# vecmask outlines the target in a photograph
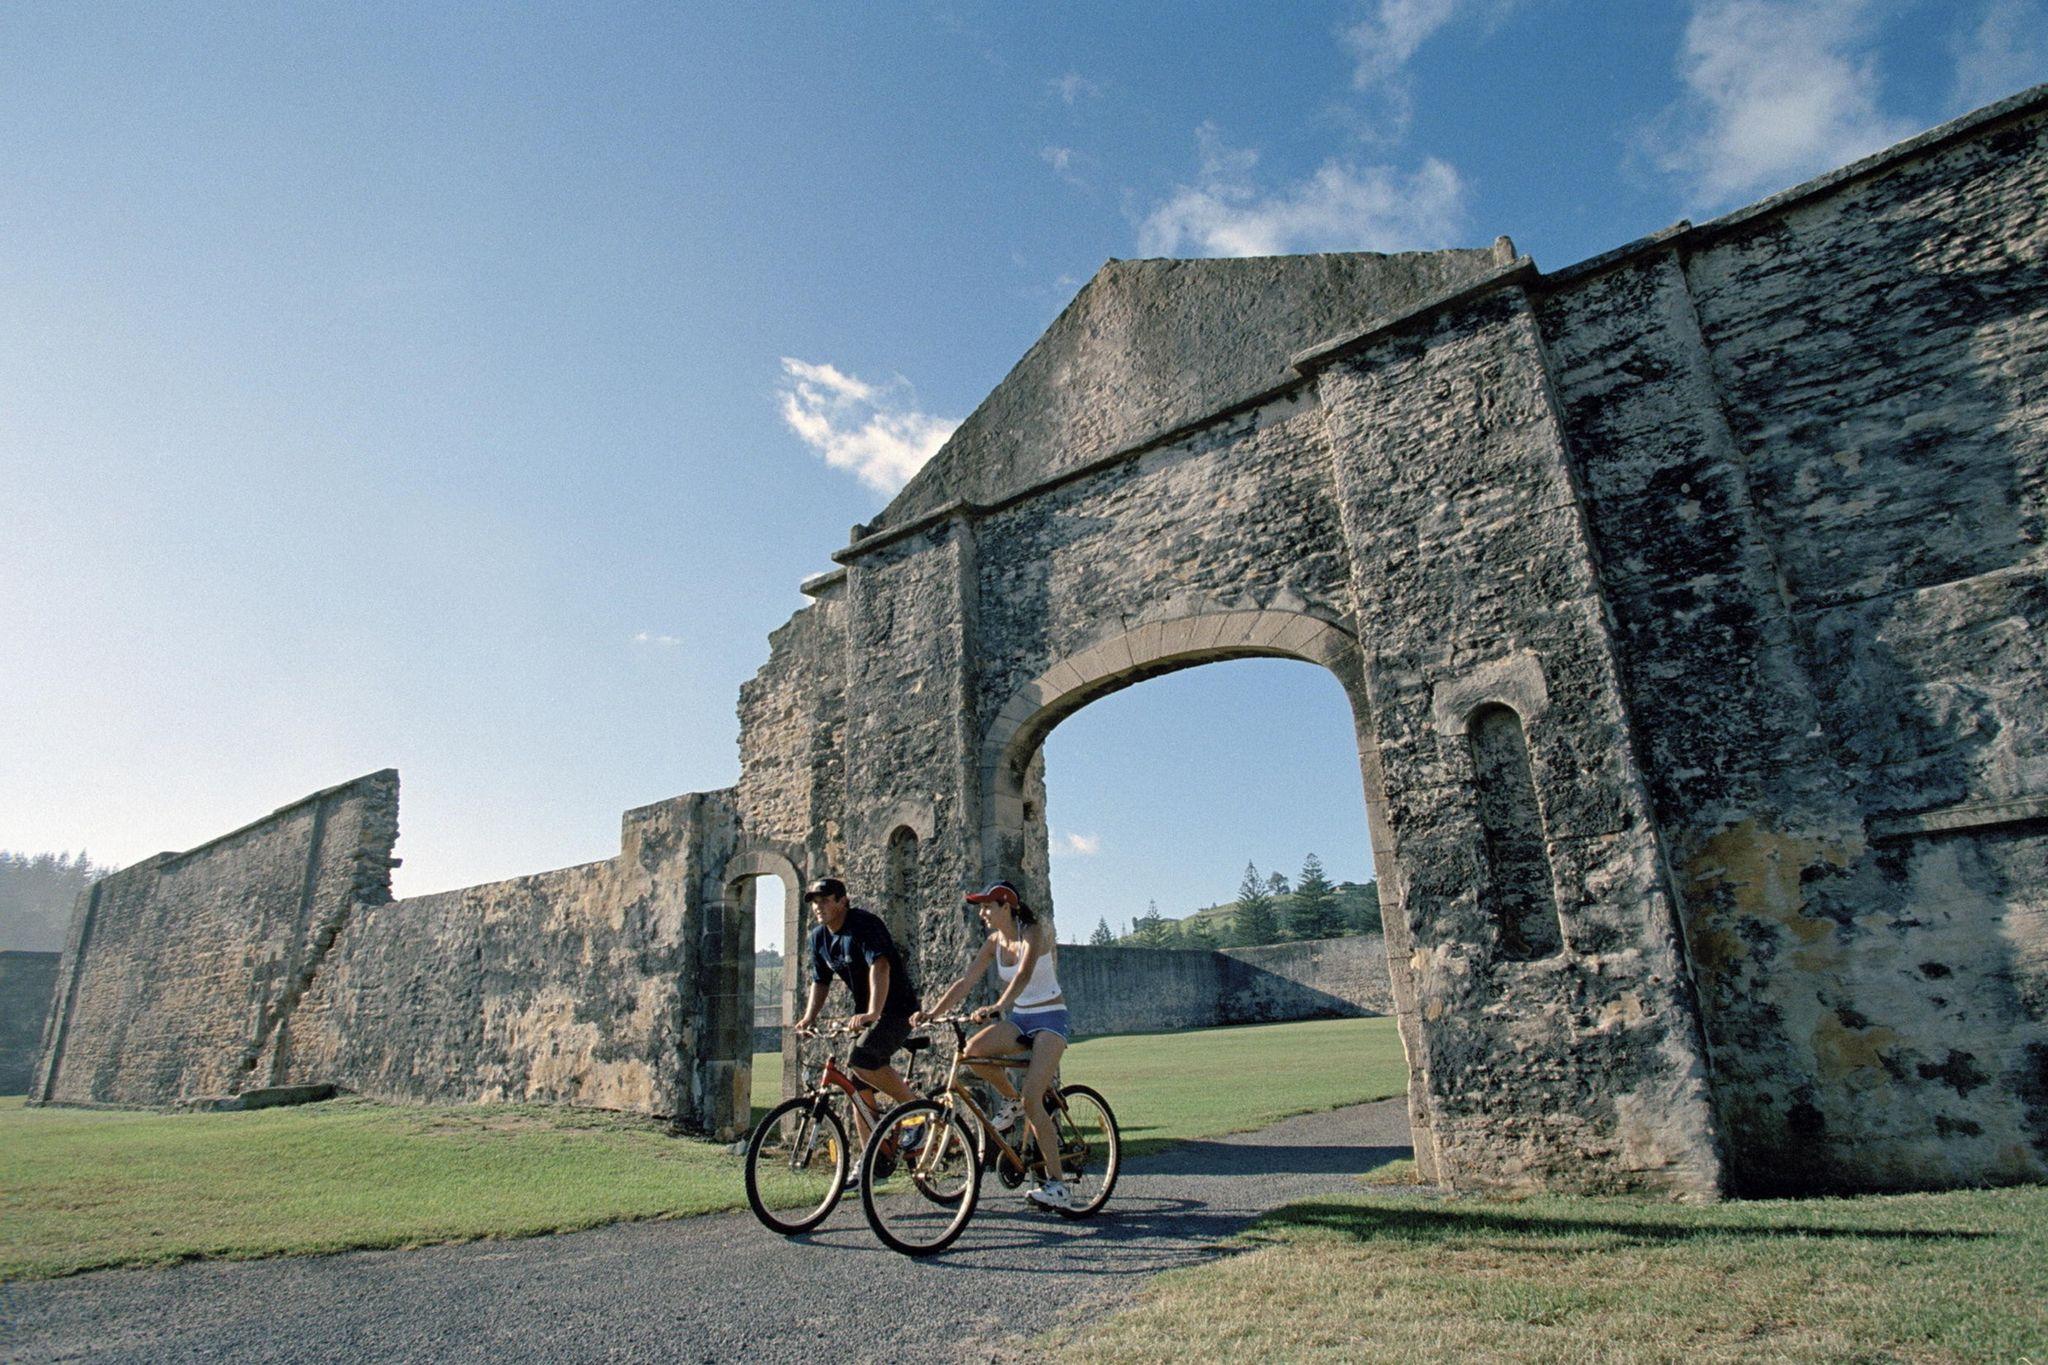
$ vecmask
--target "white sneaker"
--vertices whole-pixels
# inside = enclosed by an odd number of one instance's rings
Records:
[[[1040,1206],[1058,1210],[1071,1208],[1071,1198],[1067,1186],[1060,1182],[1048,1182],[1028,1192],[1027,1199]]]
[[[861,1184],[861,1171],[856,1164],[850,1169],[842,1190],[842,1194],[850,1194],[859,1192]]]
[[[1005,1100],[990,1117],[990,1125],[999,1132],[1006,1131],[1015,1126],[1024,1113],[1021,1102],[1014,1100]]]

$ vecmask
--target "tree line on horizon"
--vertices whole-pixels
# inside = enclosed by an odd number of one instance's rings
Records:
[[[85,852],[33,855],[0,850],[0,950],[31,951],[62,951],[78,894],[115,869],[93,863]]]
[[[1318,856],[1310,852],[1293,882],[1280,872],[1261,875],[1254,863],[1248,862],[1235,900],[1196,911],[1177,919],[1161,915],[1155,901],[1120,934],[1103,917],[1087,941],[1091,945],[1207,949],[1256,946],[1383,932],[1377,881],[1330,883]]]

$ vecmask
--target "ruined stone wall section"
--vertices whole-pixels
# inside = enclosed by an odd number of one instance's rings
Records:
[[[847,608],[843,577],[814,589],[818,599],[770,636],[770,657],[758,673],[741,687],[739,702],[741,775],[734,798],[746,837],[805,854],[794,859],[801,875],[816,876],[839,855],[845,793],[845,624]]]
[[[959,497],[990,506],[1056,473],[1073,470],[1294,382],[1286,362],[1290,354],[1330,336],[1357,329],[1484,274],[1497,261],[1495,248],[1399,253],[1336,253],[1309,257],[1111,261],[870,527],[903,526]]]
[[[1542,317],[1618,629],[1632,713],[1682,905],[1738,1188],[1759,1192],[1939,1185],[2040,1177],[2048,1168],[2048,926],[2041,893],[2048,768],[2041,535],[2048,426],[2048,232],[2038,208],[2048,190],[2048,146],[2038,110],[1774,211],[1769,209],[1553,287]]]
[[[854,561],[847,572],[847,763],[858,785],[858,799],[848,810],[846,849],[833,870],[845,879],[857,902],[877,907],[890,883],[889,838],[907,821],[918,837],[917,857],[901,894],[917,910],[918,932],[905,946],[914,981],[923,994],[957,974],[982,933],[962,903],[961,892],[980,873],[979,822],[973,815],[974,794],[962,778],[973,769],[963,717],[965,681],[970,673],[972,615],[967,595],[976,555],[976,537],[963,523],[942,523]]]
[[[730,1132],[744,1125],[749,1103],[740,1076],[751,1049],[752,1000],[738,998],[731,933],[741,914],[723,895],[722,878],[736,835],[726,793],[689,795],[626,813],[618,858],[374,907],[360,912],[292,1023],[289,1082],[331,1081],[374,1098],[407,1102],[548,1102],[659,1115],[711,1131]]]
[[[357,907],[389,900],[390,852],[396,839],[398,777],[389,769],[314,795],[185,854],[163,854],[105,878],[82,896],[59,975],[59,1003],[52,1012],[32,1097],[44,1102],[150,1106],[203,1095],[229,1095],[271,1083],[277,1036]]]
[[[1453,1184],[1584,1190],[1637,1188],[1709,1196],[1721,1185],[1718,1139],[1658,841],[1637,766],[1597,577],[1530,303],[1512,284],[1447,307],[1332,358],[1319,383],[1341,488],[1361,641],[1370,641],[1366,676],[1402,888],[1440,1173]],[[1472,749],[1465,733],[1471,711],[1490,701],[1526,707],[1539,695],[1547,709],[1523,719],[1566,951],[1532,962],[1512,961],[1479,892],[1487,862]]]
[[[1298,391],[1212,425],[1182,440],[979,519],[981,655],[976,672],[976,716],[984,729],[1018,690],[1056,663],[1151,622],[1274,607],[1349,622],[1348,574],[1322,425],[1310,399]],[[1105,691],[1138,679],[1119,675]]]

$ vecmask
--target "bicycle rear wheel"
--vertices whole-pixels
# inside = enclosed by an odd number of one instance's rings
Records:
[[[811,1230],[826,1218],[841,1197],[850,1166],[850,1154],[843,1124],[827,1098],[813,1095],[791,1099],[771,1110],[750,1137],[745,1162],[745,1186],[749,1202],[758,1219],[770,1229],[786,1236]]]
[[[1070,1195],[1070,1206],[1059,1211],[1071,1218],[1089,1217],[1108,1201],[1120,1169],[1120,1133],[1111,1109],[1100,1093],[1085,1085],[1069,1085],[1058,1090],[1058,1107],[1050,1114],[1060,1146],[1060,1155]]]
[[[942,1250],[958,1237],[973,1215],[979,1195],[979,1165],[975,1145],[964,1123],[945,1105],[935,1100],[913,1100],[893,1108],[877,1125],[862,1153],[861,1201],[870,1226],[884,1244],[905,1255],[920,1256]]]

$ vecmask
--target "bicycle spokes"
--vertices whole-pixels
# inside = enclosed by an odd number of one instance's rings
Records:
[[[945,1106],[933,1101],[914,1101],[897,1107],[885,1118],[865,1149],[862,1194],[864,1208],[877,1235],[892,1248],[914,1255],[937,1250],[953,1241],[971,1216],[978,1191],[978,1166],[974,1145],[964,1125]]]

